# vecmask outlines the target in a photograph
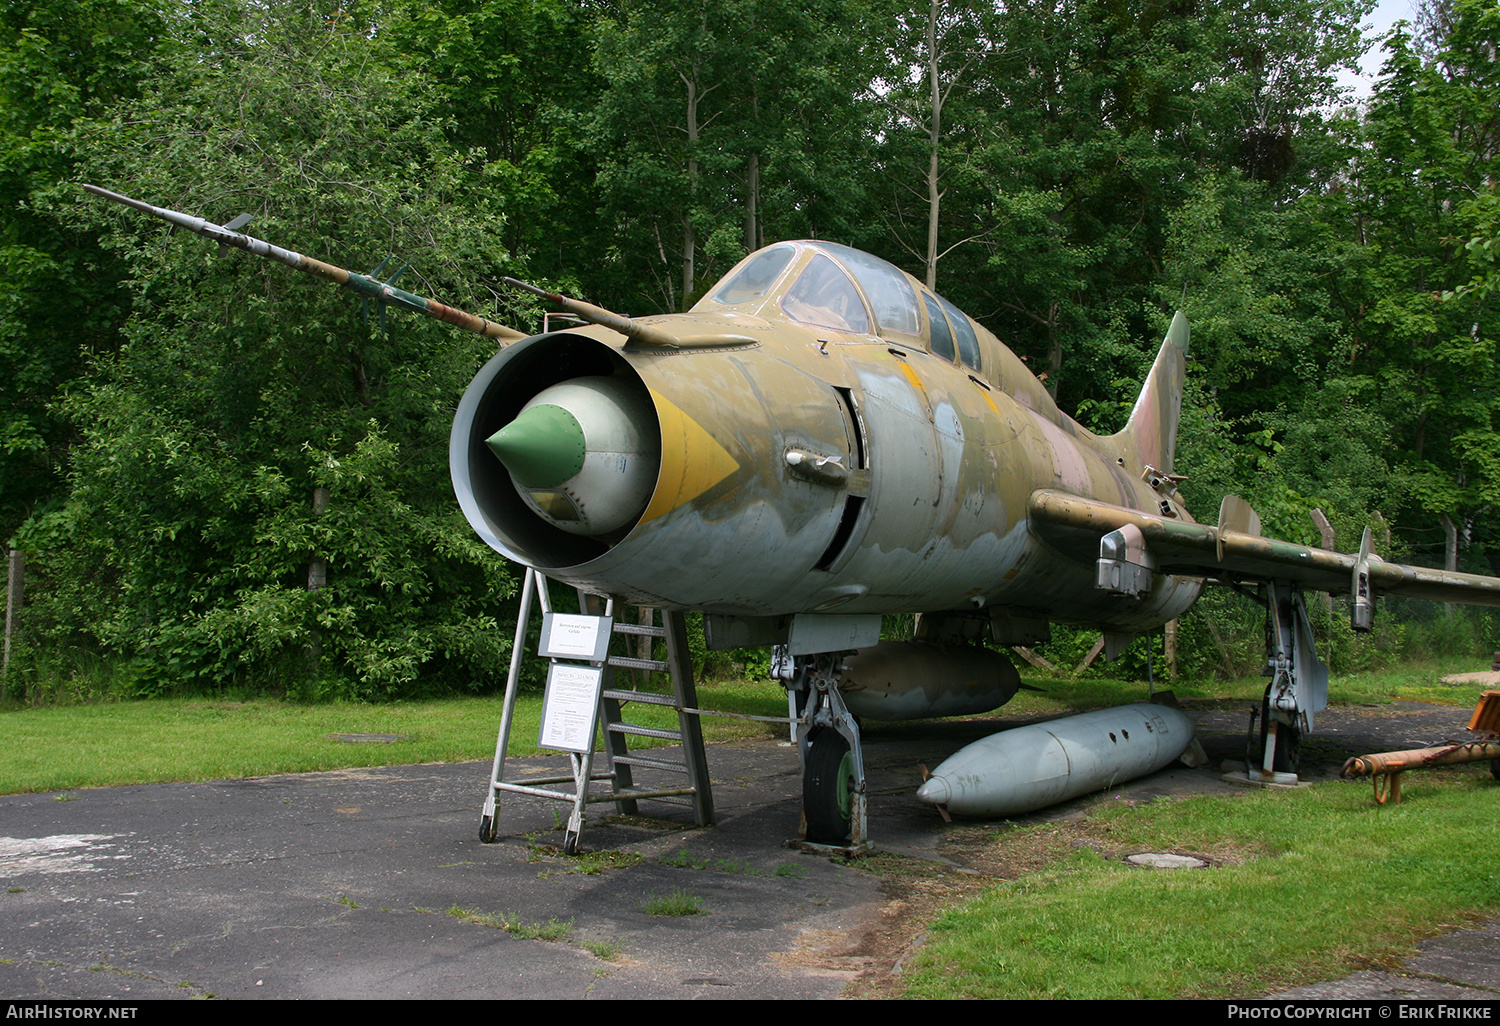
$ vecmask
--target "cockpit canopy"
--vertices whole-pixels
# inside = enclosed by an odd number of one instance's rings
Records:
[[[838,332],[877,336],[900,344],[917,345],[950,362],[960,363],[976,371],[981,369],[980,347],[972,324],[960,310],[888,262],[858,250],[834,243],[802,241],[781,243],[759,250],[737,265],[694,309],[711,311],[733,306],[755,314],[774,308],[793,320]]]

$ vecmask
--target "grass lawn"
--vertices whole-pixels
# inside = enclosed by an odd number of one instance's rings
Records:
[[[895,993],[926,998],[1105,998],[1220,997],[1263,993],[1399,959],[1419,938],[1500,910],[1500,864],[1492,829],[1500,792],[1484,764],[1413,773],[1406,779],[1404,805],[1376,806],[1367,782],[1325,784],[1302,791],[1182,799],[1131,808],[1109,805],[1075,828],[1100,843],[1079,847],[1043,828],[995,827],[993,845],[1055,846],[1039,870],[999,883],[941,913],[904,969]],[[460,698],[375,706],[180,698],[0,711],[0,793],[233,777],[375,765],[490,759],[501,710],[500,698]],[[1470,663],[1336,677],[1330,687],[1333,702],[1367,704],[1416,699],[1472,707],[1480,688],[1441,684],[1441,675],[1481,669]],[[1002,711],[1006,717],[1042,715],[1137,701],[1145,691],[1140,682],[1027,676],[1046,693],[1023,692]],[[765,715],[785,714],[784,694],[772,683],[737,683],[700,687],[704,707]],[[1170,872],[1136,869],[1098,853],[1124,849],[1193,852],[1209,856],[1213,868]],[[1259,699],[1263,678],[1226,684],[1175,684],[1179,696]],[[540,695],[520,699],[511,752],[534,754]],[[740,720],[708,719],[704,723],[709,740],[771,735],[784,728]],[[347,744],[331,737],[340,733],[401,735],[391,744]],[[667,726],[671,713],[637,705],[631,718]]]
[[[1007,846],[1051,855],[1044,869],[993,885],[938,917],[895,992],[921,998],[1219,998],[1266,993],[1396,963],[1423,937],[1500,913],[1500,860],[1492,830],[1500,790],[1485,763],[1414,772],[1405,778],[1403,805],[1375,805],[1368,780],[1332,782],[1295,792],[1268,792],[1162,801],[1145,806],[1102,805],[1077,829],[997,827],[992,842],[1000,861]],[[1442,684],[1443,675],[1489,669],[1472,661],[1335,677],[1329,689],[1332,703],[1377,705],[1402,700],[1473,707],[1482,686]],[[1086,707],[1131,700],[1116,682],[1085,679],[1021,698],[1006,711],[1051,712],[1054,706]],[[1099,850],[1195,853],[1211,861],[1210,869],[1163,871],[1131,867]],[[1253,678],[1227,685],[1174,687],[1179,696],[1259,699],[1265,680]]]
[[[268,699],[169,698],[0,710],[0,794],[140,783],[215,779],[393,764],[491,759],[503,704],[498,696],[384,704],[332,703],[308,704]],[[1443,685],[1440,676],[1482,667],[1458,663],[1442,666],[1408,666],[1391,671],[1335,677],[1330,686],[1331,703],[1378,704],[1400,699],[1473,705],[1477,687]],[[1144,685],[1101,677],[1048,677],[1028,674],[1025,679],[1045,692],[1022,691],[998,712],[1009,718],[1105,707],[1143,699]],[[785,693],[772,682],[731,681],[700,686],[700,704],[705,708],[762,715],[785,715]],[[541,698],[533,694],[520,697],[509,751],[514,755],[535,754]],[[1251,678],[1234,683],[1173,683],[1178,696],[1259,699],[1265,679]],[[745,720],[705,718],[708,741],[767,736],[784,728]],[[636,704],[628,715],[647,726],[675,726],[675,715],[658,707]],[[351,744],[332,737],[337,734],[396,734],[403,739],[387,744]]]
[[[1248,792],[1244,795],[1170,800],[1133,808],[1105,805],[1092,816],[1085,834],[1102,848],[1200,854],[1212,860],[1211,868],[1167,871],[1133,867],[1062,839],[1046,868],[997,885],[939,916],[905,974],[904,996],[926,998],[1219,998],[1251,996],[1396,963],[1420,938],[1500,912],[1500,854],[1494,846],[1492,825],[1500,790],[1484,764],[1410,773],[1402,806],[1374,804],[1368,782],[1332,782],[1297,792]],[[1045,842],[1050,826],[997,831],[996,846]]]
[[[172,698],[0,711],[0,793],[34,792],[152,782],[203,780],[396,764],[488,760],[493,756],[503,704],[499,696],[371,705],[352,703],[302,704],[268,699],[235,701],[206,698]],[[700,688],[700,702],[707,708],[764,715],[786,715],[785,695],[777,685],[762,683]],[[509,751],[516,756],[536,754],[541,695],[519,697]],[[707,740],[768,736],[774,725],[736,719],[704,719]],[[660,707],[640,704],[628,708],[631,721],[650,726],[676,726],[676,714]],[[339,734],[394,734],[402,739],[389,743],[349,743],[335,738]],[[648,745],[647,739],[636,739],[634,748]]]

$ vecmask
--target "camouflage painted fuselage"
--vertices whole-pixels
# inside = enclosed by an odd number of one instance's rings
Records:
[[[536,336],[507,347],[478,374],[461,404],[452,439],[455,480],[471,524],[500,552],[563,583],[649,605],[757,616],[802,612],[881,613],[1012,608],[1032,617],[1126,631],[1153,627],[1182,613],[1198,597],[1198,579],[1160,575],[1142,598],[1120,598],[1094,587],[1094,552],[1060,552],[1027,519],[1028,502],[1041,489],[1187,519],[1174,495],[1142,478],[1170,470],[1186,327],[1180,346],[1167,345],[1126,431],[1097,437],[1060,412],[1043,386],[1003,344],[950,307],[939,334],[971,327],[976,348],[932,343],[938,307],[914,278],[906,283],[919,298],[903,332],[867,316],[867,331],[847,330],[848,318],[807,312],[787,298],[794,283],[825,246],[800,242],[773,285],[744,301],[723,302],[723,286],[688,313],[639,321],[683,340],[681,347],[642,346],[607,328],[592,326]],[[633,524],[602,537],[569,533],[537,516],[483,441],[544,388],[571,379],[602,374],[649,394],[661,447],[652,495]],[[808,322],[808,318],[843,322],[843,328]]]

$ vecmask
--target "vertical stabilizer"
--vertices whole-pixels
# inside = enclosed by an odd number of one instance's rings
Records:
[[[1115,438],[1127,441],[1139,452],[1142,461],[1163,473],[1172,473],[1185,374],[1185,363],[1189,342],[1189,323],[1184,313],[1177,311],[1126,426]]]

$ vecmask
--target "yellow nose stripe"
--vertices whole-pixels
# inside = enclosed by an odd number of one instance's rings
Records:
[[[661,466],[655,491],[639,523],[645,523],[666,514],[702,494],[738,470],[740,464],[706,430],[663,395],[652,389],[651,393],[661,427]]]

